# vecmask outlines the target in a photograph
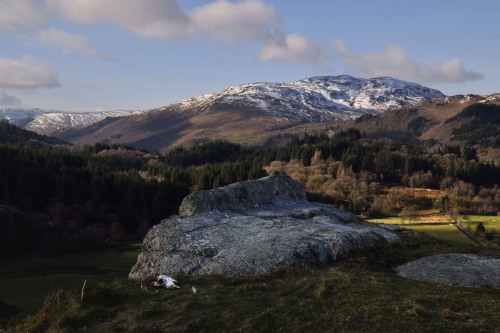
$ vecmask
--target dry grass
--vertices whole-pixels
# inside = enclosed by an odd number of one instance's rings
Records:
[[[418,235],[403,235],[403,241],[394,247],[381,246],[373,250],[349,254],[336,264],[329,266],[306,265],[280,268],[268,274],[246,277],[222,278],[218,276],[199,277],[184,275],[176,275],[181,284],[181,289],[171,290],[161,289],[158,293],[150,294],[140,291],[137,282],[122,278],[109,283],[91,282],[86,285],[83,303],[80,303],[81,286],[73,290],[56,292],[47,298],[41,310],[36,314],[26,319],[15,331],[46,332],[220,332],[224,331],[241,332],[265,331],[270,332],[327,332],[405,332],[444,331],[448,332],[467,331],[490,332],[500,327],[500,290],[451,287],[405,279],[394,274],[391,267],[399,263],[442,252],[453,252],[488,251],[477,247],[471,247],[438,241],[422,234]],[[190,290],[192,284],[200,289],[195,295]]]

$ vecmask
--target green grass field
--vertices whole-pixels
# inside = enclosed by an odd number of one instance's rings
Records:
[[[413,230],[420,232],[423,232],[433,237],[443,240],[453,242],[460,242],[475,245],[475,243],[461,232],[453,225],[404,225],[404,227],[408,229]]]
[[[470,215],[466,221],[466,223],[470,225],[473,231],[475,229],[477,225],[477,224],[481,223],[485,226],[486,230],[495,230],[500,233],[500,216],[490,216],[474,215]]]
[[[448,216],[444,215],[436,215],[434,216],[422,216],[417,220],[410,223],[406,219],[404,220],[400,217],[391,217],[375,219],[367,219],[368,222],[379,223],[393,224],[402,225],[417,224],[430,223],[428,224],[434,223],[438,224],[447,223],[454,223]]]
[[[423,232],[433,237],[446,241],[455,242],[459,242],[467,244],[476,244],[454,226],[449,224],[442,224],[445,223],[452,223],[451,219],[442,217],[438,219],[433,218],[428,220],[422,218],[418,221],[410,223],[407,220],[403,222],[400,217],[388,217],[390,218],[372,219],[366,220],[371,223],[376,223],[395,224],[408,229]],[[474,231],[476,225],[482,221],[486,228],[493,228],[496,224],[500,228],[500,217],[494,216],[479,216],[473,215],[468,222]],[[434,224],[425,224],[423,223],[436,223]]]

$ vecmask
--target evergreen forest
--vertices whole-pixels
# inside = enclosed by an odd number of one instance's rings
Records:
[[[404,206],[419,209],[437,208],[447,213],[462,214],[496,214],[500,209],[500,165],[479,161],[475,148],[449,145],[429,153],[424,145],[411,145],[387,139],[368,139],[357,129],[339,131],[332,135],[307,135],[293,136],[284,146],[267,148],[243,146],[225,141],[212,141],[196,144],[188,148],[177,147],[164,154],[134,150],[130,145],[97,143],[80,148],[52,142],[2,121],[3,142],[0,146],[0,221],[3,231],[0,237],[1,253],[5,256],[14,256],[22,252],[83,249],[140,240],[151,226],[177,212],[182,199],[191,192],[215,188],[276,173],[285,173],[306,185],[310,200],[323,201],[365,216],[392,216],[402,213]],[[435,189],[440,194],[436,197],[412,197],[411,188]]]

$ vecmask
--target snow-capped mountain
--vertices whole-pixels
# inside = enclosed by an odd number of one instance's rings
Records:
[[[326,121],[351,119],[366,113],[379,113],[409,104],[413,105],[436,98],[445,97],[441,92],[417,84],[386,77],[367,79],[356,78],[346,75],[313,77],[288,83],[253,83],[230,87],[219,92],[182,100],[156,109],[145,111],[60,112],[48,112],[34,115],[22,126],[42,134],[53,135],[64,140],[77,144],[90,144],[104,141],[111,142],[128,143],[140,148],[163,151],[174,146],[185,145],[205,140],[222,139],[249,144],[259,143],[280,131],[303,124]]]
[[[58,112],[56,111],[46,111],[36,108],[32,109],[20,108],[6,108],[4,109],[0,109],[0,119],[5,119],[11,123],[22,126],[27,122],[36,116],[49,112]]]
[[[92,112],[52,112],[36,115],[33,120],[26,124],[23,128],[42,134],[50,134],[60,130],[72,127],[86,126],[91,125],[108,117],[113,117],[128,116],[138,114],[145,111],[94,111]]]
[[[175,110],[196,114],[209,111],[214,112],[225,108],[254,109],[285,120],[303,122],[318,122],[330,120],[343,120],[359,116],[364,113],[380,113],[386,110],[397,108],[409,104],[417,104],[424,101],[446,96],[439,91],[416,84],[387,77],[365,79],[344,75],[337,76],[322,76],[309,78],[288,83],[254,83],[231,87],[217,93],[205,95],[180,101],[161,108],[158,110]]]
[[[116,117],[132,115],[140,113],[145,111],[101,111],[79,112],[69,112],[50,110],[15,108],[9,108],[5,109],[0,109],[0,119],[5,118],[10,122],[26,129],[42,134],[51,134],[57,131],[71,127],[86,126],[91,125],[108,117]]]

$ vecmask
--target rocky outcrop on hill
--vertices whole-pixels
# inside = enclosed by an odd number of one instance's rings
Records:
[[[397,274],[403,277],[423,281],[446,284],[452,286],[474,287],[478,288],[488,286],[493,288],[500,289],[500,259],[469,254],[446,253],[422,258],[415,261],[409,262],[394,269]]]
[[[257,180],[238,183],[216,190],[195,192],[185,198],[180,209],[180,216],[175,216],[168,219],[150,229],[144,240],[143,249],[129,275],[133,279],[140,279],[147,275],[183,272],[190,274],[248,275],[267,272],[279,266],[296,264],[303,262],[322,262],[327,263],[337,259],[339,255],[353,249],[373,247],[379,240],[394,244],[399,238],[395,233],[386,229],[374,227],[362,222],[353,214],[339,210],[330,205],[308,202],[306,198],[304,186],[286,176],[270,176]]]

